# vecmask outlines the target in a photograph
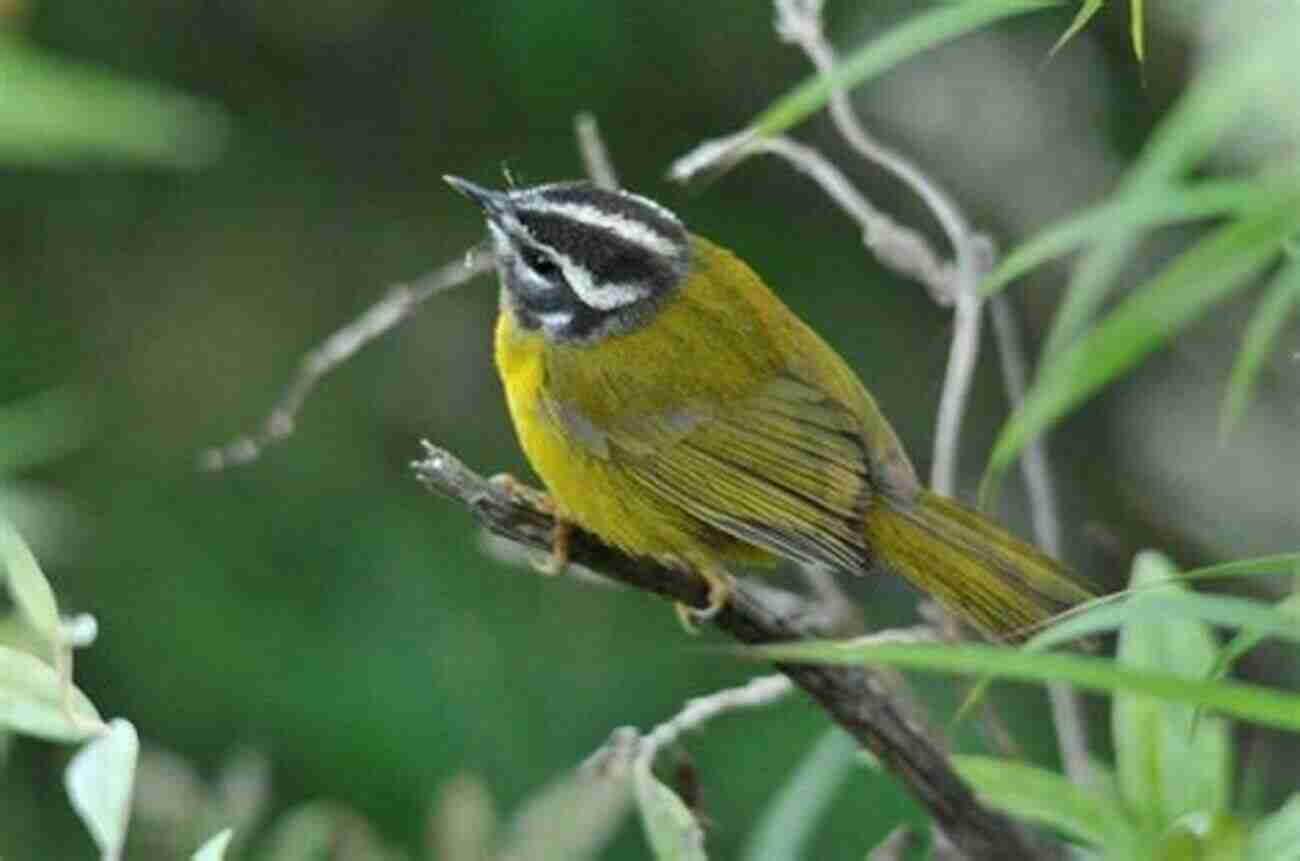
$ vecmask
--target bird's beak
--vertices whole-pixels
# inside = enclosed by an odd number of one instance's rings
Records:
[[[457,191],[480,206],[487,217],[494,220],[508,209],[508,197],[506,193],[490,190],[462,178],[450,175],[444,175],[443,179]]]

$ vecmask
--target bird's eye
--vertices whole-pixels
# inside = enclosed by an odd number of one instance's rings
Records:
[[[549,278],[559,273],[559,266],[550,258],[536,249],[524,246],[520,253],[525,264],[535,273],[544,278]]]

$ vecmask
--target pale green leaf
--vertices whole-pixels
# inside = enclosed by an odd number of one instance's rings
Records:
[[[192,861],[223,861],[226,852],[233,838],[233,829],[227,828],[217,833],[203,844],[192,856]]]
[[[219,152],[226,136],[226,117],[214,107],[160,86],[126,80],[101,70],[50,56],[8,34],[0,36],[0,162],[46,164],[74,162],[90,158],[106,158],[173,167],[198,167],[211,161]]]
[[[0,562],[7,574],[8,589],[16,605],[33,630],[42,637],[45,643],[56,646],[61,643],[60,622],[55,596],[30,549],[16,529],[4,515],[0,513]]]
[[[979,644],[893,644],[865,643],[850,641],[810,641],[791,644],[755,647],[745,652],[764,659],[847,665],[884,665],[908,669],[964,675],[987,675],[991,677],[1040,683],[1065,682],[1085,689],[1111,692],[1132,691],[1183,703],[1203,706],[1241,719],[1300,733],[1300,695],[1252,684],[1189,678],[1168,672],[1123,667],[1113,660],[1072,654],[1026,652],[1010,647]]]
[[[598,768],[579,768],[549,783],[524,802],[503,831],[497,861],[547,861],[560,858],[582,861],[598,858],[626,820],[632,801],[631,769],[615,757]]]
[[[915,55],[949,40],[1007,18],[1059,5],[1062,0],[966,0],[935,8],[911,18],[849,54],[836,67],[832,82],[820,76],[810,78],[779,99],[756,117],[748,127],[761,136],[778,134],[794,126],[822,108],[829,100],[833,87],[849,89],[896,66]]]
[[[1145,25],[1144,0],[1130,0],[1130,33],[1135,56],[1139,62],[1145,62]]]
[[[982,502],[990,499],[998,478],[1030,440],[1165,343],[1209,307],[1249,280],[1276,256],[1285,237],[1300,225],[1300,196],[1293,192],[1279,195],[1271,204],[1212,232],[1170,263],[1163,271],[1131,293],[1105,320],[1079,339],[1040,373],[1021,405],[1003,429],[995,445],[981,491]]]
[[[1244,413],[1255,381],[1267,357],[1272,351],[1290,316],[1300,304],[1300,261],[1293,261],[1279,273],[1254,311],[1233,367],[1221,414],[1220,437],[1223,442]]]
[[[1300,861],[1300,793],[1291,797],[1281,809],[1258,822],[1251,831],[1246,852],[1246,861]]]
[[[971,785],[985,802],[1017,817],[1057,829],[1074,838],[1109,849],[1119,857],[1121,848],[1137,842],[1122,806],[1103,795],[1072,783],[1062,775],[1029,765],[999,758],[967,755],[952,756],[953,764],[959,775]]]
[[[129,821],[131,794],[139,748],[138,735],[130,722],[119,718],[109,723],[107,732],[88,742],[69,762],[64,775],[65,787],[73,808],[84,823],[106,861],[120,859]]]
[[[1218,678],[1223,676],[1234,662],[1250,651],[1261,642],[1271,636],[1284,637],[1288,639],[1297,639],[1296,631],[1300,628],[1300,593],[1295,593],[1280,602],[1271,609],[1280,617],[1290,617],[1290,630],[1285,632],[1272,624],[1265,625],[1257,624],[1246,625],[1221,651],[1210,674],[1210,678]]]
[[[1230,791],[1230,749],[1227,723],[1219,718],[1195,719],[1195,705],[1166,701],[1135,691],[1116,692],[1111,714],[1118,780],[1128,806],[1152,834],[1162,831],[1190,813],[1217,814],[1226,808]],[[1213,670],[1218,646],[1208,628],[1195,619],[1172,612],[1129,622],[1120,631],[1117,661],[1128,669],[1162,671],[1188,678],[1204,679]],[[1137,555],[1130,585],[1139,590],[1148,583],[1159,582],[1166,591],[1183,588],[1172,579],[1177,570],[1167,558],[1150,551]],[[1158,594],[1138,592],[1129,599],[1134,604],[1158,600]]]
[[[1085,0],[1069,26],[1062,34],[1050,50],[1049,54],[1055,55],[1065,44],[1079,33],[1104,5],[1104,0]]]
[[[73,686],[65,684],[53,667],[25,652],[0,646],[0,729],[60,742],[78,742],[103,731],[104,726],[94,706],[85,695]]]
[[[986,296],[996,293],[1015,280],[1043,264],[1101,239],[1116,231],[1132,233],[1156,227],[1242,211],[1257,203],[1264,189],[1260,183],[1248,181],[1218,181],[1210,180],[1182,187],[1168,187],[1152,193],[1118,195],[1043,231],[1025,242],[1008,254],[981,285],[981,293]]]
[[[676,793],[656,778],[648,762],[639,757],[633,767],[634,794],[647,838],[657,861],[706,861],[703,830],[692,812]]]
[[[808,857],[807,843],[814,836],[820,818],[849,774],[859,766],[857,742],[837,726],[826,731],[767,807],[741,855],[747,861],[785,861]]]

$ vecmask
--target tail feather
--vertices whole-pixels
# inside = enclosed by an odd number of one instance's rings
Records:
[[[1024,637],[1050,618],[1093,596],[1070,578],[1060,564],[977,513],[952,500],[924,490],[916,504],[907,509],[881,506],[870,511],[865,520],[866,541],[884,565],[934,597],[946,608],[999,640]]]

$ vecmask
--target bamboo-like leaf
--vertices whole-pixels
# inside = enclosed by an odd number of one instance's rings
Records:
[[[1084,787],[1075,785],[1062,775],[1029,765],[993,757],[958,755],[952,757],[954,768],[986,802],[1017,817],[1057,829],[1075,838],[1108,849],[1112,857],[1126,857],[1121,848],[1138,843],[1123,808],[1113,799]]]
[[[1084,1],[1068,28],[1064,31],[1050,50],[1048,55],[1055,55],[1065,44],[1079,33],[1104,5],[1104,0],[1084,0]]]
[[[1271,611],[1279,617],[1291,617],[1290,631],[1284,631],[1272,625],[1249,625],[1244,627],[1221,651],[1208,677],[1219,678],[1226,674],[1232,664],[1270,636],[1277,636],[1292,639],[1300,638],[1296,633],[1300,626],[1300,593],[1294,593],[1276,604]]]
[[[34,555],[17,530],[7,518],[0,514],[0,564],[7,573],[7,583],[14,602],[34,631],[41,636],[46,644],[57,647],[61,643],[60,622],[55,596]]]
[[[1026,443],[1165,343],[1209,307],[1249,280],[1277,255],[1283,241],[1300,226],[1300,194],[1291,191],[1244,218],[1215,230],[1169,264],[1161,273],[1132,292],[1105,320],[1079,339],[1041,372],[1019,409],[1011,417],[995,444],[980,495],[982,505],[990,501],[1001,473],[1012,464]]]
[[[985,279],[980,288],[984,296],[992,295],[1039,266],[1116,232],[1134,233],[1161,226],[1244,211],[1257,203],[1265,189],[1261,183],[1249,181],[1216,181],[1210,180],[1182,187],[1170,187],[1151,194],[1117,196],[1104,203],[1086,210],[1041,232],[1014,249]]]
[[[1289,318],[1300,304],[1300,261],[1293,261],[1279,273],[1254,311],[1233,367],[1221,413],[1220,428],[1220,444],[1226,444],[1226,438],[1244,413],[1255,381],[1266,358],[1271,353]]]
[[[1292,796],[1281,809],[1257,823],[1251,832],[1246,851],[1246,861],[1300,861],[1300,793]]]
[[[833,87],[850,89],[924,51],[956,37],[1007,18],[1059,5],[1062,0],[965,0],[961,2],[943,5],[910,19],[849,54],[836,67],[833,84],[820,76],[810,77],[759,114],[750,124],[752,131],[763,136],[778,134],[796,125],[823,107],[829,100]]]
[[[226,116],[215,107],[160,86],[123,79],[100,70],[50,56],[13,37],[0,34],[0,79],[4,86],[0,107],[0,162],[45,164],[73,162],[92,157],[184,168],[206,165],[218,154],[226,136]]]
[[[704,849],[704,834],[698,820],[677,794],[655,777],[648,761],[639,756],[633,767],[634,794],[648,840],[657,861],[708,861]]]
[[[75,687],[65,686],[65,682],[50,665],[27,653],[0,646],[0,731],[10,731],[60,742],[78,742],[104,730],[104,726],[94,706],[84,694]]]
[[[125,841],[130,812],[130,802],[139,748],[138,736],[131,723],[123,719],[113,719],[107,732],[86,744],[70,761],[65,772],[65,786],[73,807],[87,828],[106,861],[116,861],[120,858]]]
[[[883,665],[930,672],[977,675],[1039,683],[1066,682],[1085,689],[1112,692],[1124,690],[1210,708],[1231,716],[1300,733],[1300,695],[1241,682],[1192,679],[1164,671],[1125,668],[1111,660],[1082,655],[1051,653],[1030,653],[1009,647],[979,644],[893,644],[865,643],[851,641],[813,641],[751,648],[746,653],[762,659],[847,665]]]
[[[849,774],[859,766],[857,743],[837,726],[826,732],[781,789],[779,794],[768,806],[741,855],[745,861],[780,861],[808,857],[807,842],[814,833],[821,816]]]
[[[1145,25],[1144,0],[1130,0],[1130,34],[1135,56],[1139,62],[1145,62]]]
[[[1161,833],[1188,814],[1215,815],[1225,810],[1230,792],[1230,752],[1228,726],[1220,717],[1195,721],[1195,704],[1171,702],[1131,690],[1116,692],[1112,712],[1117,774],[1125,801],[1149,833]],[[1205,679],[1213,666],[1218,648],[1210,631],[1196,619],[1171,612],[1163,617],[1131,621],[1121,629],[1117,659],[1126,668],[1167,672],[1187,678]],[[1182,585],[1168,582],[1177,570],[1168,559],[1154,552],[1143,552],[1134,561],[1131,585],[1138,588],[1149,582],[1165,583],[1164,589],[1181,590]],[[1138,604],[1159,599],[1156,593],[1136,594],[1131,600]]]

